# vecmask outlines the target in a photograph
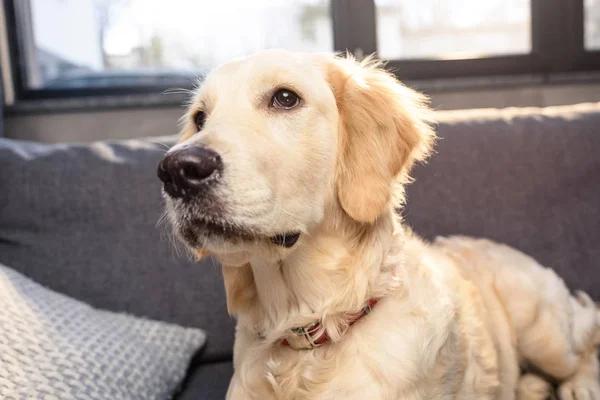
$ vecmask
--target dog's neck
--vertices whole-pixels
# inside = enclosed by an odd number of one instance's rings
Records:
[[[298,245],[285,259],[277,261],[269,260],[259,256],[251,257],[249,263],[242,267],[224,267],[224,274],[230,312],[236,315],[241,325],[253,330],[268,343],[275,343],[288,329],[319,321],[333,341],[339,339],[345,326],[344,318],[348,314],[359,312],[370,298],[381,298],[398,287],[400,283],[398,270],[402,265],[403,232],[392,211],[370,226],[345,224],[341,229],[339,224],[324,225],[302,238]]]

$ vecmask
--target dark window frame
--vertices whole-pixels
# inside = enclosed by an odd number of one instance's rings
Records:
[[[173,85],[156,85],[114,86],[99,88],[87,88],[33,89],[28,86],[27,67],[25,60],[23,38],[19,31],[18,24],[23,17],[18,9],[30,0],[0,0],[4,2],[5,17],[9,51],[11,62],[15,102],[26,101],[84,98],[95,98],[111,96],[111,97],[145,95],[155,95],[173,88]],[[191,79],[188,89],[193,87],[194,83]]]
[[[423,59],[389,60],[387,64],[403,80],[426,80],[535,74],[548,75],[554,73],[583,72],[600,70],[600,51],[586,51],[584,45],[584,0],[531,0],[531,52],[527,54],[520,54],[461,59]],[[342,29],[339,46],[350,50],[361,49],[364,54],[376,53],[377,49],[375,0],[354,0],[352,6],[344,10],[348,15],[347,25],[354,28],[344,35]],[[344,0],[334,0],[334,4],[342,10],[348,3]]]
[[[600,70],[600,51],[586,51],[584,44],[584,0],[531,0],[531,53],[466,59],[430,59],[388,60],[387,64],[401,80],[428,81],[443,79],[467,78],[504,77],[528,75],[541,76],[543,81],[549,81],[552,74],[576,73]],[[87,97],[128,96],[156,94],[168,89],[169,85],[149,86],[114,86],[103,88],[71,89],[32,89],[27,86],[26,66],[22,54],[23,45],[17,22],[21,18],[15,5],[22,0],[4,0],[6,21],[14,84],[16,102],[38,100],[67,99]],[[348,51],[360,56],[377,52],[377,41],[375,0],[331,0],[330,7],[335,51]]]

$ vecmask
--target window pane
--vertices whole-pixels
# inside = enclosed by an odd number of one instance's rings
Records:
[[[390,0],[376,0],[377,31],[379,56],[385,59],[465,58],[494,55],[529,53],[531,49],[531,35],[530,0]]]
[[[600,50],[600,0],[585,0],[584,6],[585,18],[585,46],[586,50]]]
[[[263,49],[276,47],[302,51],[333,51],[332,25],[329,10],[329,0],[226,0],[210,1],[186,0],[30,0],[29,17],[24,16],[25,25],[22,29],[31,32],[20,32],[25,39],[28,80],[31,87],[58,88],[78,88],[116,86],[189,84],[191,79],[232,58],[244,56]]]

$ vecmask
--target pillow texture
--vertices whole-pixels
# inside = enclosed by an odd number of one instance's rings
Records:
[[[175,136],[121,141],[105,141],[86,144],[45,144],[0,138],[0,262],[23,274],[41,285],[100,309],[126,313],[204,330],[209,338],[201,357],[202,361],[231,359],[234,334],[234,322],[227,312],[220,267],[211,259],[194,262],[183,252],[179,255],[170,238],[171,230],[166,223],[157,224],[164,211],[160,180],[156,176],[157,167],[167,148],[176,142]]]
[[[167,399],[171,398],[183,379],[192,356],[205,343],[204,331],[95,309],[88,305],[45,288],[0,263],[0,399],[26,399],[120,400]]]

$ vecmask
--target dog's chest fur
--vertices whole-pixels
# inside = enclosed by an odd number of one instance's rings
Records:
[[[401,284],[388,291],[372,312],[350,328],[336,341],[314,350],[296,350],[278,346],[273,337],[257,338],[256,332],[250,325],[239,323],[236,337],[235,358],[236,376],[229,391],[232,399],[236,391],[244,394],[239,398],[314,399],[346,398],[417,399],[468,398],[499,398],[502,364],[498,358],[498,349],[502,347],[485,322],[485,308],[478,288],[468,281],[462,279],[450,261],[432,254],[424,258],[408,254],[408,259],[420,261],[409,265],[396,260],[397,265],[386,272],[385,278],[392,280],[396,277]],[[306,314],[306,305],[294,307],[287,303],[289,318]],[[405,248],[405,252],[422,252],[421,243],[417,242]],[[332,284],[336,280],[322,275],[320,285]],[[267,276],[255,275],[257,290],[261,291],[261,281]],[[274,316],[269,328],[276,333],[278,328],[273,322],[278,319]],[[272,283],[270,288],[274,293],[285,294]],[[272,304],[271,312],[278,307]],[[363,277],[356,280],[369,281]],[[268,282],[275,282],[269,276]],[[334,243],[322,243],[330,246]]]

